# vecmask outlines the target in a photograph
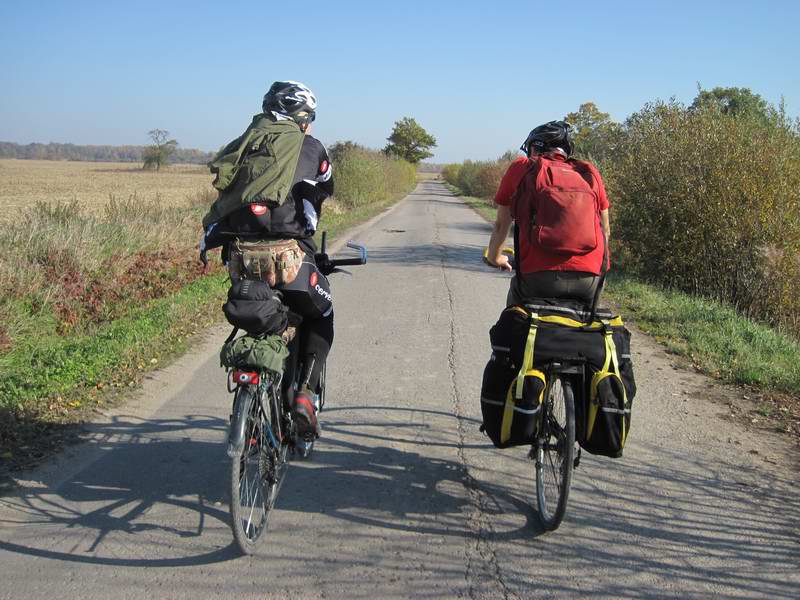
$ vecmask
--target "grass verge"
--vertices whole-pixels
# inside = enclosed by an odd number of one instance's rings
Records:
[[[766,421],[782,432],[800,436],[800,343],[794,338],[746,318],[725,304],[643,283],[630,275],[610,271],[604,297],[616,304],[622,314],[634,322],[640,330],[652,336],[672,353],[685,358],[691,367],[725,382],[748,387],[747,398],[755,401],[755,409],[745,412],[748,419]],[[493,222],[497,211],[489,200],[461,196],[462,200],[487,220]],[[458,188],[447,185],[454,194],[461,195]]]
[[[729,306],[722,303],[644,283],[628,275],[612,271],[609,275],[605,296],[618,306],[621,313],[635,322],[639,329],[652,336],[672,353],[685,358],[691,367],[725,382],[747,387],[745,396],[755,402],[755,409],[746,413],[750,420],[766,420],[781,432],[800,436],[800,341],[744,317]]]
[[[227,289],[224,274],[218,273],[195,280],[171,296],[153,300],[120,318],[103,325],[90,334],[71,337],[43,336],[30,339],[3,357],[0,366],[4,376],[0,388],[4,401],[0,408],[0,471],[33,466],[75,436],[76,430],[69,425],[85,420],[94,408],[113,403],[123,391],[135,387],[146,372],[168,363],[187,348],[192,335],[214,322]]]

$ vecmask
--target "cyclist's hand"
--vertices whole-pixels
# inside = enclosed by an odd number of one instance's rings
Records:
[[[326,276],[330,275],[333,271],[333,267],[330,263],[330,257],[326,254],[321,253],[317,253],[315,256],[315,262],[319,271]]]
[[[504,254],[501,254],[496,262],[490,264],[497,267],[502,271],[512,271],[513,269],[508,256]]]

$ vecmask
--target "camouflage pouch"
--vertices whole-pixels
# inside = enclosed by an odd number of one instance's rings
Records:
[[[295,240],[247,241],[236,239],[231,246],[231,250],[229,262],[229,270],[232,280],[241,279],[248,279],[265,281],[270,287],[280,284],[290,284],[296,279],[304,258],[304,253]]]

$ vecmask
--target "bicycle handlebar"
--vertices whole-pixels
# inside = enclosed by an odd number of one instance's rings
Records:
[[[362,265],[367,263],[367,249],[362,245],[357,244],[349,240],[347,247],[359,251],[359,257],[355,258],[330,259],[330,263],[334,266],[339,266]]]
[[[336,271],[339,266],[357,266],[366,264],[367,260],[367,251],[364,246],[351,241],[347,242],[347,247],[358,251],[360,256],[349,258],[329,258],[326,252],[326,232],[322,232],[321,249],[320,253],[316,255],[317,266],[323,274],[328,275]]]

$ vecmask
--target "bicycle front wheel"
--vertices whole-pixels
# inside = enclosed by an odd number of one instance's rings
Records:
[[[249,385],[237,389],[233,413],[246,420],[244,426],[244,444],[240,452],[232,457],[231,470],[230,507],[234,537],[241,551],[246,554],[253,554],[267,527],[269,514],[274,504],[285,466],[285,445],[276,439],[276,430],[267,418],[257,390]]]
[[[564,518],[570,487],[573,468],[575,447],[575,411],[573,390],[569,380],[563,375],[554,375],[547,390],[543,408],[541,428],[535,448],[535,465],[538,507],[541,524],[546,531],[556,530]]]

